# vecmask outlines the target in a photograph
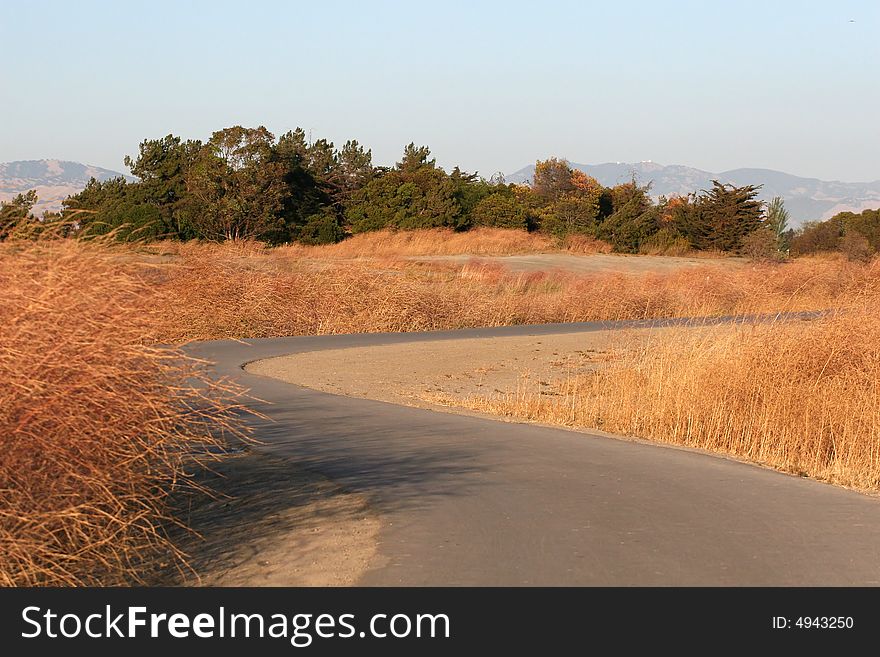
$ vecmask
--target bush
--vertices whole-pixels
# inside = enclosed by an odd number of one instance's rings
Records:
[[[556,199],[540,210],[539,216],[541,229],[560,238],[570,234],[585,234],[595,236],[596,229],[597,201],[592,195],[583,196],[569,195]]]
[[[692,249],[689,241],[672,230],[668,228],[664,228],[659,231],[642,242],[639,248],[639,253],[646,255],[681,256],[687,255]]]
[[[452,182],[441,170],[423,166],[413,171],[391,171],[370,181],[363,189],[358,191],[345,213],[353,233],[389,228],[409,230],[427,228],[448,227],[462,229],[465,221],[455,197],[455,188]]]
[[[598,238],[612,244],[616,252],[629,253],[638,253],[641,245],[658,231],[659,213],[657,207],[651,207],[642,212],[638,212],[638,208],[624,207],[621,211],[616,212],[599,224],[596,233]]]
[[[315,245],[336,243],[343,239],[345,234],[335,213],[329,210],[309,217],[304,225],[298,231],[297,239],[302,243],[308,245]]]
[[[167,237],[169,232],[157,207],[149,204],[123,204],[113,208],[106,213],[107,230],[113,230],[117,238],[126,241],[154,240]]]
[[[848,233],[841,238],[838,245],[839,250],[851,261],[860,262],[865,262],[869,261],[875,252],[868,240],[863,234],[854,231]]]
[[[778,250],[778,239],[776,233],[768,227],[762,227],[746,235],[742,240],[742,245],[740,250],[740,254],[754,261],[766,262],[781,259],[782,255]]]
[[[867,242],[874,251],[880,249],[880,209],[875,210],[865,210],[859,214],[845,212],[836,216],[843,221],[845,235],[855,231],[866,238]]]
[[[528,214],[524,208],[513,195],[495,193],[484,198],[475,206],[471,214],[471,218],[474,225],[495,228],[508,228],[524,230],[528,228]]]

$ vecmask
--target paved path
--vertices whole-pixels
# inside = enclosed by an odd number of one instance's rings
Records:
[[[272,420],[257,422],[257,436],[267,443],[260,448],[292,456],[306,467],[331,477],[346,488],[366,495],[384,522],[377,565],[360,580],[363,585],[871,585],[880,584],[880,500],[835,487],[704,454],[531,425],[496,421],[332,395],[249,374],[240,368],[245,362],[289,353],[424,340],[559,333],[605,329],[615,325],[590,323],[479,329],[438,333],[350,335],[208,342],[193,345],[189,351],[217,362],[217,373],[235,378],[268,403],[260,407]]]

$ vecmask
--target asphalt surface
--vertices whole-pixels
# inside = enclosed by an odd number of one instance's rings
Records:
[[[298,352],[429,340],[517,335],[542,335],[613,328],[613,322],[527,326],[411,334],[371,334],[206,342],[193,345],[188,351],[216,362],[217,374],[238,380],[266,403],[258,406],[271,419],[254,421],[261,449],[294,457],[302,466],[328,476],[347,489],[365,494],[383,522],[377,563],[358,583],[364,585],[877,585],[880,581],[880,499],[708,454],[526,424],[511,423],[333,395],[246,373],[241,365],[254,360]]]

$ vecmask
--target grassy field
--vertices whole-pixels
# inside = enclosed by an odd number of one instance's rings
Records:
[[[403,234],[361,236],[334,246],[267,248],[253,243],[116,246],[59,240],[0,243],[0,434],[4,453],[0,461],[0,585],[136,582],[142,561],[160,554],[181,568],[186,561],[165,538],[169,494],[191,483],[192,455],[244,431],[238,417],[243,391],[207,380],[204,365],[158,345],[200,339],[386,331],[412,331],[529,323],[721,315],[831,308],[849,309],[835,319],[791,328],[771,327],[708,337],[698,344],[679,339],[625,353],[606,372],[594,378],[565,382],[558,397],[480,401],[504,413],[592,426],[722,450],[863,487],[876,486],[877,394],[877,320],[857,312],[876,297],[880,266],[830,258],[799,259],[789,263],[694,267],[672,271],[577,275],[563,272],[512,273],[497,264],[413,262],[405,256],[459,253],[504,254],[563,248],[578,252],[602,251],[597,244],[556,245],[542,236],[490,230],[467,235]]]
[[[757,264],[725,267],[723,261],[707,261],[707,266],[668,270],[575,274],[562,271],[512,273],[491,260],[474,263],[415,262],[406,258],[386,256],[338,263],[331,258],[316,261],[314,249],[307,260],[286,249],[267,249],[255,244],[219,245],[180,245],[173,253],[165,252],[164,266],[156,266],[156,280],[165,305],[160,339],[175,342],[198,339],[390,331],[416,331],[534,323],[729,315],[828,308],[848,303],[877,282],[877,269],[838,258],[802,258],[786,264]]]

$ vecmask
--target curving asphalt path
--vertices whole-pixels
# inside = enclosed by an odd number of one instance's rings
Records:
[[[305,467],[328,476],[346,488],[366,495],[383,520],[377,566],[362,577],[361,585],[877,585],[880,581],[880,500],[820,483],[693,451],[630,442],[559,429],[444,413],[328,394],[245,372],[241,365],[254,360],[297,352],[431,340],[591,331],[646,323],[627,322],[541,325],[408,334],[369,334],[205,342],[190,346],[190,353],[215,361],[217,374],[235,379],[267,403],[259,406],[271,419],[254,421],[263,449],[293,457]]]

